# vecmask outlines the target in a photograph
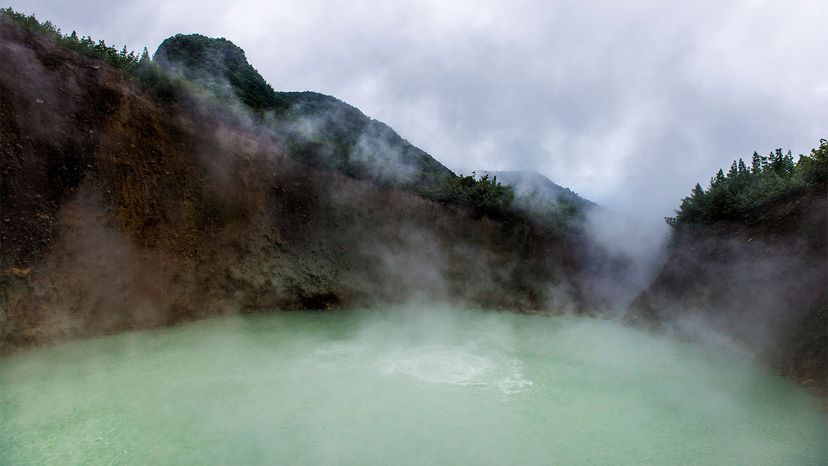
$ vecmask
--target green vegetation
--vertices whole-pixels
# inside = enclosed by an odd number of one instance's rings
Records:
[[[288,147],[293,157],[309,165],[322,169],[336,170],[356,178],[370,180],[380,185],[401,188],[424,195],[439,187],[445,179],[455,177],[453,173],[427,153],[409,143],[384,123],[369,118],[356,108],[333,97],[313,92],[277,92],[278,97],[285,103],[287,110],[272,112],[270,126],[278,131]]]
[[[27,31],[49,38],[66,47],[90,58],[101,60],[135,78],[146,91],[165,101],[175,100],[183,87],[188,87],[184,81],[171,78],[159,65],[150,58],[148,51],[144,48],[142,54],[138,55],[133,51],[128,51],[125,46],[119,50],[106,44],[103,40],[95,41],[89,36],[78,36],[74,30],[69,34],[63,34],[59,28],[49,21],[41,22],[33,15],[26,15],[15,11],[11,8],[0,8],[0,20],[7,21]]]
[[[26,30],[49,38],[88,57],[101,60],[133,77],[143,89],[163,101],[175,101],[184,96],[202,95],[220,106],[238,100],[271,129],[288,148],[291,156],[316,168],[336,170],[356,178],[371,180],[380,185],[405,189],[441,203],[457,205],[473,210],[476,214],[504,218],[514,216],[512,188],[486,176],[478,179],[474,176],[457,176],[429,155],[402,138],[388,126],[366,116],[357,109],[333,97],[312,92],[276,92],[248,62],[242,49],[224,38],[215,39],[196,34],[187,35],[179,34],[164,40],[152,60],[145,47],[141,56],[124,48],[120,50],[88,37],[79,37],[76,32],[66,35],[49,21],[41,22],[32,15],[26,15],[5,7],[0,10],[0,18]]]
[[[539,173],[528,171],[502,171],[500,172],[483,172],[491,176],[497,176],[498,180],[513,188],[514,196],[513,209],[519,212],[521,216],[554,231],[563,232],[579,224],[584,220],[587,213],[598,205],[583,198],[571,190],[558,185]]]
[[[754,152],[749,168],[742,159],[734,161],[726,175],[721,169],[711,180],[709,187],[704,190],[699,183],[693,189],[690,196],[683,199],[676,216],[666,218],[667,223],[675,229],[687,225],[703,225],[725,220],[744,220],[750,218],[762,207],[773,201],[784,199],[810,188],[825,186],[828,179],[828,141],[821,139],[819,148],[813,149],[809,155],[800,155],[799,160],[795,162],[791,152],[783,153],[780,148],[765,157]]]
[[[487,215],[494,218],[503,219],[515,216],[516,212],[513,208],[514,192],[510,186],[499,183],[496,177],[490,179],[488,174],[478,178],[475,172],[468,176],[462,175],[446,179],[441,186],[425,196],[440,202],[462,206],[471,209],[480,215]]]
[[[221,38],[211,38],[197,34],[177,34],[164,40],[155,54],[155,59],[162,68],[191,82],[199,84],[219,97],[236,97],[252,110],[256,112],[271,110],[285,110],[286,104],[248,61],[243,50],[228,40]]]
[[[206,90],[220,102],[231,107],[238,102],[279,140],[287,147],[292,157],[318,169],[335,170],[356,178],[369,180],[379,185],[394,187],[425,194],[439,188],[444,179],[454,176],[449,170],[426,153],[404,140],[388,126],[370,118],[357,109],[333,97],[313,92],[276,92],[247,61],[243,50],[228,40],[211,38],[196,34],[186,35],[179,34],[163,41],[155,55],[154,60],[172,76],[197,85]]]
[[[17,12],[10,8],[1,8],[0,13],[0,18],[11,22],[28,31],[48,37],[69,48],[89,57],[102,60],[115,67],[131,74],[136,74],[142,58],[132,51],[127,51],[126,46],[119,50],[106,44],[103,40],[95,41],[89,36],[79,37],[75,31],[67,35],[62,34],[60,29],[49,21],[39,22],[34,15],[27,15]],[[147,53],[145,58],[149,58]]]
[[[563,231],[568,227],[583,221],[587,210],[580,205],[572,202],[566,199],[562,199],[552,202],[540,203],[533,199],[528,199],[519,201],[519,207],[531,218],[540,224],[548,227],[556,231]]]

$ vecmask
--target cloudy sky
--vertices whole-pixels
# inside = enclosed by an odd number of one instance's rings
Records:
[[[249,60],[277,90],[313,90],[337,96],[396,129],[404,137],[456,171],[533,169],[599,203],[648,219],[667,216],[697,180],[703,183],[730,160],[779,147],[805,153],[828,135],[828,10],[820,0],[764,1],[620,1],[426,0],[422,1],[212,0],[119,1],[115,0],[11,0],[12,7],[81,34],[140,51],[145,45],[152,52],[165,37],[183,31],[228,38],[246,50]]]

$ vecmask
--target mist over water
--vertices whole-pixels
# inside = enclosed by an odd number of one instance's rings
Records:
[[[828,456],[828,425],[815,400],[793,384],[738,356],[629,328],[612,321],[585,318],[532,316],[501,312],[423,306],[378,311],[296,312],[222,318],[176,327],[73,342],[16,355],[0,362],[0,464],[76,464],[80,463],[159,464],[602,464],[823,464]]]

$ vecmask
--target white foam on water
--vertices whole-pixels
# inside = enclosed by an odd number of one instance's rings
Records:
[[[480,355],[468,346],[424,346],[398,352],[380,362],[380,371],[386,375],[397,374],[406,375],[424,383],[466,386],[495,386],[505,393],[516,393],[526,390],[533,383],[522,377],[520,361],[509,360],[497,355]]]
[[[490,374],[494,368],[493,362],[485,357],[474,354],[465,347],[461,346],[425,346],[399,352],[382,362],[380,370],[385,374],[404,374],[426,383],[461,385],[486,385],[486,376]]]
[[[523,392],[529,389],[534,383],[531,381],[524,378],[522,372],[522,365],[520,361],[516,359],[512,359],[510,362],[511,368],[511,372],[508,377],[501,380],[497,384],[501,391],[507,394],[511,394]]]

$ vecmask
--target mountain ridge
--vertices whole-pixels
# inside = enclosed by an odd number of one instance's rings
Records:
[[[244,51],[226,38],[211,38],[197,34],[178,34],[162,41],[154,55],[154,60],[168,73],[198,84],[225,100],[237,99],[254,113],[261,115],[264,123],[277,133],[291,149],[291,153],[300,160],[318,168],[333,169],[361,179],[368,179],[383,185],[404,187],[421,193],[438,188],[445,179],[455,175],[430,155],[406,141],[387,125],[367,116],[358,109],[332,96],[309,91],[297,92],[276,92],[247,60]]]
[[[249,123],[217,110],[221,103],[153,74],[153,64],[145,62],[128,71],[66,46],[52,36],[31,31],[0,18],[0,196],[3,210],[0,223],[0,354],[72,338],[166,325],[228,313],[299,309],[323,309],[394,304],[420,299],[529,311],[590,308],[589,287],[579,282],[581,238],[547,230],[520,217],[497,216],[475,209],[475,203],[504,193],[496,186],[452,175],[454,189],[470,204],[430,199],[405,186],[393,186],[306,164],[265,122]]]

